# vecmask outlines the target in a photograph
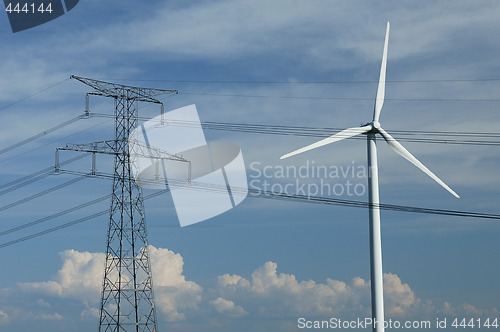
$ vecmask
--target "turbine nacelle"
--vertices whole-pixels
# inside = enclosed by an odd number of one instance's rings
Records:
[[[373,121],[368,123],[367,123],[361,126],[361,127],[365,127],[370,128],[363,134],[374,133],[379,133],[379,129],[381,128],[381,125],[379,121]]]

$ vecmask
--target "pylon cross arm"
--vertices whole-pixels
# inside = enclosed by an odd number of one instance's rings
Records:
[[[133,155],[139,157],[143,157],[155,159],[165,159],[189,163],[190,162],[181,156],[174,154],[168,152],[150,145],[147,145],[140,141],[136,140],[129,139],[130,143],[132,143]]]
[[[106,141],[102,141],[89,143],[77,144],[68,144],[64,147],[58,148],[58,150],[74,151],[85,152],[97,153],[108,154],[116,155],[117,153],[115,150],[115,144],[116,140],[108,140]]]
[[[96,90],[88,93],[94,95],[98,95],[107,97],[122,98],[139,101],[158,103],[163,103],[154,97],[167,94],[178,94],[177,90],[158,89],[137,87],[113,83],[71,75],[71,78],[80,81]]]
[[[147,145],[142,142],[135,140],[130,140],[133,150],[131,154],[135,157],[139,157],[155,159],[161,159],[177,161],[189,163],[189,161],[179,155],[173,154],[153,146]],[[64,147],[56,148],[59,150],[74,151],[96,153],[116,155],[119,154],[127,154],[127,151],[116,151],[115,145],[117,140],[106,140],[97,142],[78,144],[68,144]]]

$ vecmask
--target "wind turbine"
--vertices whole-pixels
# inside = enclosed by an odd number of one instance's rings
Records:
[[[379,80],[372,122],[366,124],[360,127],[350,128],[342,131],[329,137],[284,155],[279,159],[284,159],[328,144],[336,142],[362,134],[367,134],[367,149],[369,173],[368,179],[369,191],[370,253],[371,281],[372,317],[374,319],[373,328],[374,332],[384,332],[384,313],[382,259],[379,198],[379,190],[377,157],[376,134],[380,134],[390,147],[397,153],[413,164],[434,180],[457,198],[460,198],[456,193],[417,159],[387,132],[380,125],[379,119],[384,100],[388,41],[390,25],[387,21],[386,33]]]

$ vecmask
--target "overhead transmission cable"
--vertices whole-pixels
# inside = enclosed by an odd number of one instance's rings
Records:
[[[64,122],[44,131],[26,139],[9,146],[0,150],[0,155],[31,142],[44,136],[63,128],[75,122],[84,118],[87,118],[88,116],[84,114],[85,115],[80,115],[76,117]]]
[[[24,203],[53,192],[68,186],[76,183],[88,177],[88,175],[82,175],[82,176],[75,178],[71,180],[55,186],[37,193],[19,200],[9,204],[0,207],[0,211],[3,211]]]
[[[376,84],[379,82],[374,80],[352,81],[255,81],[233,80],[175,80],[149,79],[106,79],[113,81],[159,82],[172,83],[189,83],[212,84],[250,84],[254,85],[261,84],[343,84]],[[340,100],[373,101],[372,97],[367,98],[363,97],[333,97],[311,96],[289,96],[267,95],[234,94],[220,93],[215,93],[191,91],[179,91],[178,95],[193,95],[223,97],[250,98],[275,99],[294,99],[327,100]],[[385,98],[385,100],[396,101],[445,102],[500,102],[500,99],[493,98],[489,99],[442,98]],[[386,83],[441,83],[464,82],[499,82],[500,78],[480,78],[478,79],[444,79],[412,80],[387,80]]]
[[[56,142],[58,142],[81,133],[95,128],[105,124],[112,121],[113,120],[107,120],[98,123],[87,128],[82,129],[64,137],[53,140],[44,144],[28,150],[0,160],[0,162],[5,162],[16,158],[21,156],[32,152],[41,148],[42,147],[48,146]],[[89,113],[89,118],[93,117],[93,113]]]
[[[10,107],[15,105],[30,98],[42,93],[65,82],[71,79],[67,78],[65,79],[60,81],[47,87],[40,90],[36,92],[24,97],[12,103],[2,107],[0,107],[0,110],[3,110]]]
[[[443,132],[417,131],[407,131],[397,130],[392,132],[396,133],[401,141],[429,143],[457,144],[474,145],[500,145],[500,133]],[[237,123],[203,122],[202,127],[208,129],[262,134],[283,135],[287,135],[324,138],[330,136],[341,129],[337,128],[325,128],[305,127],[266,125]],[[432,136],[429,138],[414,137],[418,135],[425,135]],[[357,136],[352,139],[363,139],[365,138]],[[461,137],[468,139],[457,139]],[[472,137],[478,139],[470,139]]]
[[[112,195],[106,195],[93,200],[76,206],[54,214],[20,225],[1,232],[0,231],[0,236],[4,236],[17,231],[43,223],[56,218],[70,213],[90,206],[109,199]]]
[[[334,128],[323,128],[265,125],[238,123],[204,122],[203,126],[208,129],[238,131],[254,133],[323,137],[330,136]],[[326,197],[305,196],[267,192],[257,192],[250,190],[250,197],[258,197],[306,202],[311,203],[360,207],[369,208],[369,204],[365,202],[335,199]],[[385,204],[379,204],[380,209],[419,213],[423,213],[492,219],[500,219],[500,215],[462,211],[433,209]],[[114,176],[101,173],[99,175],[83,174],[78,178],[69,181],[10,204],[0,207],[0,212],[75,183],[87,177],[96,176],[112,179]],[[1,232],[0,235],[5,235],[55,218],[82,208],[87,207],[108,198],[108,195],[63,211],[47,217]],[[89,117],[89,115],[81,115],[1,150],[0,154],[5,153],[71,124],[83,118]],[[0,192],[0,195],[37,181],[51,174],[52,168],[43,170],[0,186],[2,188],[18,184],[17,186]],[[0,245],[0,248],[58,230],[106,214],[106,210],[73,221],[65,224]],[[481,136],[491,138],[500,137],[499,133],[432,132],[428,131],[399,131],[403,135],[416,135],[421,134],[453,136]],[[275,98],[312,99],[332,99],[365,100],[365,98],[305,97],[275,96],[231,95],[222,94],[186,93],[187,94],[197,94],[238,97]],[[482,141],[456,141],[431,140],[427,139],[426,142],[464,144],[493,145],[499,145],[500,142]],[[391,99],[395,100],[446,101],[500,101],[495,99]],[[482,81],[496,81],[500,79],[484,79],[480,80],[435,80],[435,82]],[[67,80],[65,80],[3,108],[11,106],[28,98],[44,91]],[[145,199],[157,196],[169,190],[169,188],[148,196]],[[77,160],[85,156],[85,154],[61,163],[61,165]],[[356,82],[301,82],[305,83],[354,83]],[[414,138],[409,140],[423,142],[423,139]],[[108,117],[104,114],[95,114],[95,116]],[[396,82],[420,82],[418,81],[392,81]],[[202,186],[196,190],[208,190]],[[80,172],[66,172],[74,175]],[[368,81],[356,83],[372,83]],[[288,83],[286,82],[273,82],[277,83]],[[421,82],[432,82],[427,80]]]
[[[490,132],[480,132],[436,131],[402,130],[393,130],[400,140],[411,142],[454,144],[477,145],[500,145],[500,133]],[[322,138],[327,137],[340,130],[339,128],[324,127],[320,128],[316,127],[276,125],[264,124],[217,122],[209,121],[200,123],[204,129],[230,131],[260,134],[287,135]],[[190,121],[172,121],[162,120],[168,125],[187,127],[197,126],[197,123]],[[98,113],[93,116],[108,118],[113,117],[113,115],[103,114]],[[138,118],[142,121],[155,121],[144,117]],[[415,137],[419,135],[431,136],[429,137]],[[361,137],[354,137],[351,139],[364,139]],[[461,137],[465,138],[460,140]]]
[[[196,92],[179,92],[179,95],[193,95],[208,96],[223,97],[246,98],[276,99],[291,99],[314,100],[337,100],[360,101],[368,101],[373,102],[373,98],[369,97],[333,97],[311,96],[290,96],[268,95],[233,94],[218,93]],[[427,102],[500,102],[500,99],[464,99],[442,98],[387,98],[386,96],[385,101],[404,101]]]
[[[109,81],[118,81],[141,82],[154,82],[177,83],[188,83],[211,84],[378,84],[378,80],[350,81],[299,81],[295,80],[281,81],[255,81],[233,80],[176,80],[154,79],[138,79],[116,78],[101,78],[102,80]],[[440,83],[463,82],[489,82],[500,81],[500,78],[481,78],[477,79],[438,79],[416,80],[386,80],[385,83]]]
[[[281,193],[277,193],[252,189],[248,189],[249,197],[254,198],[261,198],[282,200],[306,203],[332,205],[365,208],[370,208],[370,204],[366,202],[351,200],[337,199],[333,198]],[[500,220],[500,214],[483,213],[467,211],[451,210],[426,208],[387,204],[379,204],[378,207],[383,210],[387,210],[417,213],[454,216],[495,220]],[[103,209],[102,211],[57,226],[29,235],[7,242],[0,244],[0,248],[6,247],[68,227],[105,215],[110,211]],[[189,187],[196,190],[211,190],[209,191],[227,190],[226,187],[215,188],[213,185],[205,186],[191,183]],[[170,187],[144,197],[144,201],[170,191]],[[242,194],[245,190],[242,188],[232,188],[232,194]],[[3,231],[9,233],[16,231],[15,229]],[[93,204],[92,201],[84,204]]]
[[[16,190],[20,188],[33,183],[53,174],[54,170],[54,166],[52,166],[22,177],[4,184],[0,185],[0,189],[5,189],[0,192],[0,196],[5,194]],[[63,166],[86,157],[89,154],[83,154],[75,157],[62,162],[60,162],[60,166]]]
[[[282,193],[277,193],[270,191],[252,189],[248,189],[248,193],[249,197],[280,199],[291,200],[296,200],[304,202],[348,206],[366,208],[370,207],[369,203],[362,201],[340,199],[328,197],[305,195]],[[435,214],[466,217],[470,217],[486,219],[495,219],[500,220],[500,214],[496,214],[468,211],[437,209],[389,204],[379,204],[379,209],[428,214]],[[170,180],[172,188],[183,187],[193,190],[217,192],[227,192],[227,187],[210,184],[200,183],[192,180],[189,184],[183,182],[174,180]],[[61,170],[61,172],[79,176],[83,175],[93,177],[109,179],[113,179],[113,175],[105,173],[97,173],[93,175],[75,171],[69,171]],[[243,195],[247,190],[242,188],[232,187],[231,192],[236,194]],[[150,180],[151,183],[159,183],[155,180]],[[148,180],[140,180],[147,184]]]
[[[108,214],[109,212],[108,210],[104,210],[93,214],[89,216],[83,217],[70,222],[35,233],[21,238],[0,244],[0,248],[6,247],[11,245],[31,239],[59,230],[65,228],[78,224],[85,221],[89,220]]]
[[[10,241],[0,244],[0,248],[2,248],[15,244],[38,237],[62,229],[79,224],[80,223],[105,215],[109,213],[109,209],[106,209],[85,217],[80,218],[48,229],[32,234]],[[168,187],[167,189],[162,190],[146,196],[144,196],[144,201],[149,199],[160,195],[169,191]],[[84,204],[91,205],[92,201]],[[15,230],[8,230],[9,234]],[[105,199],[102,197],[96,200]],[[110,195],[105,197],[108,199]]]

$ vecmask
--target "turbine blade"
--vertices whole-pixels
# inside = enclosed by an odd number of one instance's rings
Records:
[[[457,198],[461,197],[457,194],[447,185],[432,172],[424,165],[418,160],[407,150],[397,141],[388,133],[384,129],[378,128],[379,132],[391,148],[397,153],[409,161],[425,173],[439,184],[454,196]]]
[[[376,98],[375,104],[374,115],[373,121],[379,121],[380,113],[384,102],[385,94],[386,69],[387,59],[387,54],[389,34],[390,24],[388,21],[387,24],[385,39],[383,54],[379,80]]]
[[[344,130],[329,137],[314,143],[302,148],[296,150],[280,157],[280,159],[284,159],[319,147],[345,139],[356,136],[360,134],[366,133],[372,129],[372,125],[365,125],[367,126],[350,128]]]

